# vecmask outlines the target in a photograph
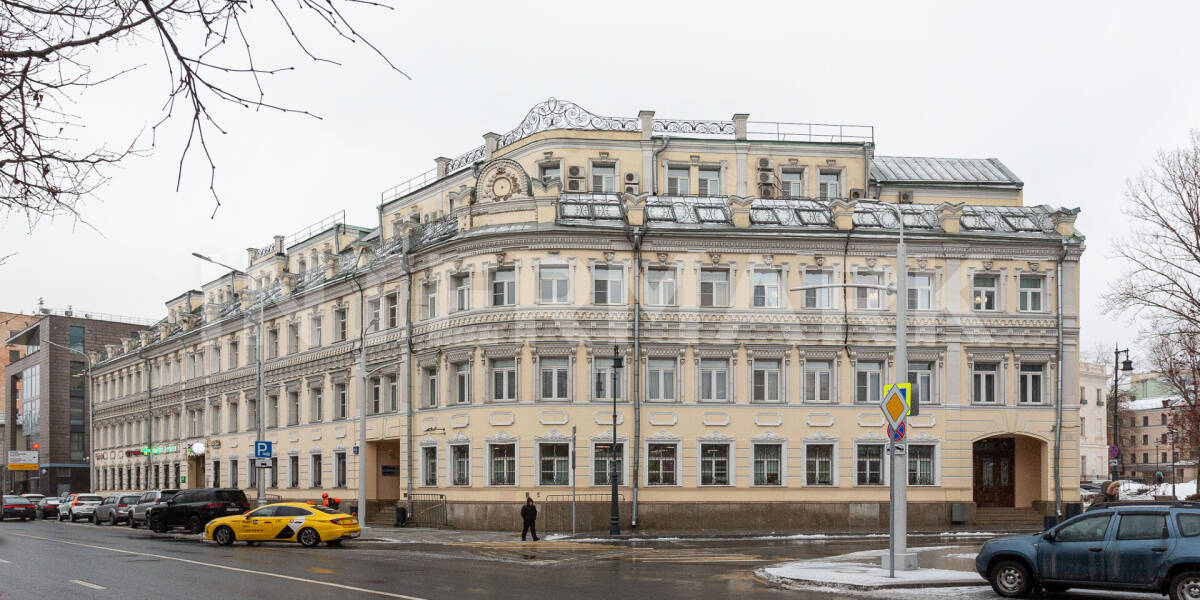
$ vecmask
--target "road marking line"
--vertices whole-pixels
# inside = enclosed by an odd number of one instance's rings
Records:
[[[96,590],[104,590],[108,588],[102,586],[92,583],[80,580],[70,580],[70,582],[85,587]]]
[[[10,561],[2,559],[0,559],[0,564],[11,564]]]
[[[167,560],[243,573],[258,575],[286,580],[323,586],[405,600],[427,600],[418,597],[377,590],[280,574],[260,571],[157,554],[131,551],[118,548],[108,547],[24,534],[11,534],[16,536],[53,542],[138,556],[145,556]],[[86,582],[75,582],[82,585]]]
[[[315,573],[326,574],[333,574],[336,572],[333,570],[324,568],[316,567],[309,567],[305,570]]]

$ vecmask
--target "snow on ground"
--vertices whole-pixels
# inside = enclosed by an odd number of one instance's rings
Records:
[[[715,541],[757,540],[795,540],[830,541],[872,539],[887,539],[887,533],[808,534],[737,536],[685,537],[648,537],[614,538],[596,537],[572,538],[569,533],[546,534],[543,538],[549,541],[568,540],[575,542],[600,542],[609,543],[626,539],[633,542],[666,542],[683,541],[692,542]],[[908,533],[909,538],[929,537],[946,538],[989,538],[1006,535],[998,532],[942,532],[938,533]]]
[[[951,554],[945,555],[946,558],[953,559],[968,559],[973,560],[979,555],[976,553],[959,553],[957,554]]]
[[[761,570],[770,578],[781,578],[801,583],[809,582],[818,584],[851,587],[860,589],[896,585],[899,581],[908,584],[949,584],[970,585],[974,583],[984,584],[983,579],[976,573],[969,571],[924,568],[908,571],[895,571],[895,578],[889,577],[889,571],[879,566],[857,563],[809,560],[793,562],[771,567],[767,567]]]
[[[1155,486],[1136,481],[1122,480],[1120,496],[1122,500],[1153,500],[1154,496],[1171,496],[1172,484],[1166,483]],[[1197,488],[1195,480],[1183,482],[1176,482],[1175,487],[1175,498],[1182,500],[1196,493]]]

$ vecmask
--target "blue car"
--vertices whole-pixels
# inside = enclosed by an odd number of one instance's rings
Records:
[[[1079,588],[1156,592],[1169,595],[1172,600],[1200,600],[1200,502],[1148,502],[1144,503],[1106,503],[1093,506],[1088,512],[1068,520],[1045,532],[1033,535],[998,538],[985,543],[976,559],[976,569],[989,582],[996,593],[1004,597],[1026,597],[1038,587],[1052,593]]]

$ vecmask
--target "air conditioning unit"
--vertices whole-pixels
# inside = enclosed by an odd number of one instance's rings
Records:
[[[568,166],[568,177],[575,178],[582,178],[585,176],[584,169],[582,166]]]
[[[852,188],[850,191],[850,199],[862,199],[864,196],[864,190],[861,188]]]
[[[768,158],[758,158],[758,169],[763,170],[768,170],[773,168],[773,161]]]
[[[768,184],[759,184],[759,197],[766,199],[771,199],[775,197],[775,186]]]
[[[637,185],[624,185],[624,192],[627,194],[636,195],[639,193],[639,189]]]
[[[774,181],[774,173],[771,171],[760,171],[758,174],[758,184],[772,184]]]
[[[906,203],[911,204],[914,200],[913,190],[901,190],[899,193],[899,203]]]
[[[570,178],[567,183],[567,190],[571,192],[584,192],[584,180],[581,178]]]
[[[627,184],[638,184],[639,178],[637,172],[629,171],[624,174],[624,182]]]

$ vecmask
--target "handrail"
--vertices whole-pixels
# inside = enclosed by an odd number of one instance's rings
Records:
[[[286,238],[285,244],[285,248],[298,242],[309,238],[316,234],[321,232],[338,223],[345,224],[345,219],[346,211],[343,209],[310,225],[295,232]]]

